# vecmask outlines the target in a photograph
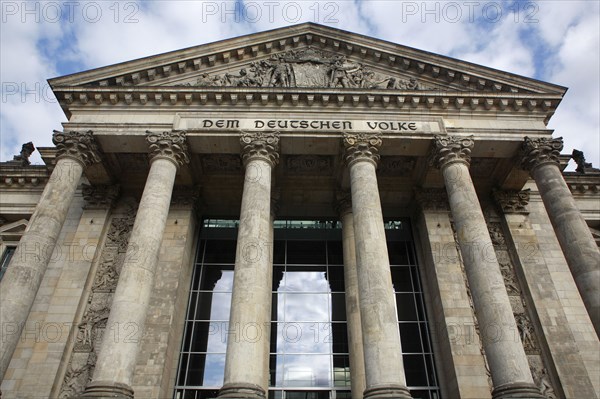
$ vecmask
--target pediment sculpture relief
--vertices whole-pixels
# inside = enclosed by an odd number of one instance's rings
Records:
[[[411,90],[431,90],[433,87],[427,87],[413,78],[404,79],[397,77],[384,75],[367,68],[360,63],[350,60],[346,56],[328,53],[310,48],[301,50],[292,50],[281,54],[273,55],[267,60],[256,61],[251,63],[248,67],[241,69],[237,74],[229,73],[214,75],[203,73],[195,83],[188,83],[184,85],[203,87],[217,86],[242,87],[312,87],[382,89]]]

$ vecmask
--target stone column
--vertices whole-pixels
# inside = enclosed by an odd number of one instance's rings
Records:
[[[354,223],[352,209],[352,204],[350,195],[343,195],[337,202],[336,207],[342,223],[342,237],[344,270],[346,317],[347,323],[352,399],[362,399],[364,391],[366,387],[365,370],[360,309],[359,304],[359,294],[354,227]]]
[[[264,371],[268,369],[269,355],[269,329],[271,313],[272,269],[272,261],[271,257],[273,242],[271,212],[271,173],[279,158],[278,152],[279,138],[277,133],[260,133],[244,133],[241,138],[242,154],[245,167],[245,177],[240,215],[229,326],[224,380],[224,384],[219,393],[219,398],[266,398]]]
[[[415,191],[415,199],[421,212],[416,220],[417,224],[416,229],[420,236],[420,242],[422,246],[424,278],[430,288],[431,307],[428,311],[430,330],[432,334],[432,340],[437,341],[439,350],[436,357],[444,366],[440,373],[446,383],[442,394],[450,398],[473,399],[491,399],[491,380],[488,376],[488,370],[480,337],[476,332],[477,324],[457,244],[453,233],[447,194],[444,188],[424,188]]]
[[[411,398],[406,385],[394,295],[376,174],[376,169],[379,159],[378,150],[382,143],[380,135],[345,134],[343,141],[345,149],[345,161],[349,169],[354,225],[360,308],[366,376],[366,388],[363,398]]]
[[[492,394],[493,398],[525,397],[532,398],[542,398],[541,394],[534,384],[524,349],[517,332],[518,331],[499,265],[473,183],[469,174],[470,154],[474,144],[472,138],[448,137],[436,136],[431,160],[434,165],[442,171],[460,248],[477,318],[479,322],[483,344],[490,368],[494,388]]]
[[[522,149],[522,167],[530,172],[535,181],[565,257],[598,336],[600,336],[600,251],[583,217],[577,207],[570,191],[564,180],[559,165],[559,156],[563,146],[562,138],[553,139],[549,138],[530,139],[526,137]]]
[[[28,226],[20,241],[9,266],[0,284],[0,318],[1,336],[0,381],[3,378],[19,339],[52,254],[69,209],[74,194],[85,167],[100,161],[100,155],[91,131],[83,133],[73,131],[64,133],[55,131],[52,139],[57,149],[56,164]]]
[[[126,256],[115,292],[100,351],[97,360],[92,380],[86,388],[83,397],[107,398],[133,398],[132,380],[141,341],[144,331],[150,296],[154,283],[154,279],[158,256],[170,203],[176,174],[179,167],[188,162],[187,148],[184,134],[179,132],[165,132],[157,134],[148,131],[146,138],[149,145],[150,160],[151,164],[127,249]]]

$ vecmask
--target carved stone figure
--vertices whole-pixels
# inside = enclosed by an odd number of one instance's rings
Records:
[[[520,291],[514,272],[509,262],[505,261],[499,261],[502,277],[503,275],[505,286],[509,295],[519,295]]]
[[[28,160],[31,155],[35,150],[35,148],[32,142],[30,142],[23,144],[22,147],[20,154],[13,157],[13,161],[10,162],[12,163],[16,163],[22,166],[27,166],[31,164],[32,163]]]
[[[537,351],[537,347],[532,324],[528,317],[524,314],[516,314],[515,317],[521,340],[526,353],[534,353]]]
[[[550,380],[547,369],[540,364],[531,367],[532,374],[534,381],[540,390],[543,396],[548,399],[557,399],[557,396]]]
[[[583,174],[593,172],[591,173],[596,173],[600,172],[600,169],[593,168],[591,163],[586,162],[585,157],[583,152],[578,150],[574,149],[572,153],[572,159],[576,162],[578,166],[577,165],[576,171]]]
[[[277,64],[274,67],[270,82],[270,86],[277,87],[290,87],[290,83],[292,75],[290,65],[286,63],[284,58],[280,57]]]
[[[441,89],[437,87],[426,87],[414,78],[403,79],[396,76],[387,76],[369,69],[358,63],[351,61],[345,56],[310,48],[299,50],[292,50],[272,56],[268,59],[253,62],[236,73],[228,72],[222,75],[210,75],[204,72],[199,76],[194,84],[189,83],[185,84],[203,87],[223,86],[238,87],[331,87],[402,90],[418,90]]]

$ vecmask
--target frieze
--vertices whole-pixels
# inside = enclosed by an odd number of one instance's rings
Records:
[[[286,170],[289,174],[298,175],[322,175],[327,176],[331,174],[333,170],[333,162],[332,157],[323,155],[290,155],[286,157]]]
[[[412,157],[400,156],[386,156],[381,158],[379,166],[377,173],[381,176],[407,177],[411,175],[416,163],[416,158]]]
[[[242,169],[242,161],[240,155],[234,154],[207,154],[202,156],[201,162],[203,171],[210,174],[224,174],[233,173],[238,174]]]
[[[119,194],[120,187],[117,185],[102,185],[94,186],[83,184],[82,187],[82,194],[85,202],[84,209],[100,209],[112,207]]]
[[[415,199],[420,208],[424,211],[441,211],[446,212],[450,211],[447,193],[444,188],[428,188],[426,189],[419,189],[415,190]]]
[[[119,207],[128,212],[126,217],[116,217],[112,220],[95,274],[94,280],[83,317],[77,326],[77,330],[74,340],[73,351],[69,360],[59,395],[61,399],[77,397],[81,394],[91,379],[95,366],[97,353],[101,344],[109,315],[113,295],[124,260],[136,213],[134,207],[127,201],[120,201]]]
[[[404,120],[377,120],[373,119],[355,120],[333,119],[296,119],[230,118],[225,119],[213,118],[207,118],[197,114],[180,114],[175,122],[174,129],[178,130],[206,132],[266,131],[293,132],[330,132],[334,133],[347,132],[366,132],[392,134],[435,134],[444,133],[441,120],[424,121]]]
[[[364,66],[362,63],[353,61],[344,56],[310,48],[298,50],[291,50],[284,53],[270,55],[268,59],[256,61],[241,69],[236,73],[228,73],[211,75],[203,72],[194,83],[182,84],[186,86],[211,87],[314,87],[376,89],[405,90],[439,90],[443,88],[426,85],[414,78],[404,78],[382,74]]]
[[[544,362],[540,354],[541,351],[538,338],[537,332],[529,316],[528,310],[522,292],[516,271],[506,244],[506,238],[500,222],[494,209],[490,205],[489,210],[486,214],[486,220],[496,255],[499,263],[500,269],[516,323],[517,331],[527,357],[530,369],[535,382],[546,399],[555,399],[554,389],[545,367]]]

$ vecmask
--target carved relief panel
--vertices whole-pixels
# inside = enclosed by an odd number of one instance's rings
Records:
[[[125,258],[128,242],[135,218],[135,207],[130,204],[124,207],[125,209],[112,219],[97,267],[91,290],[83,316],[77,327],[77,332],[74,338],[73,350],[67,368],[59,395],[60,399],[74,398],[81,394],[87,384],[91,379],[95,366],[97,351],[99,350],[106,327],[106,323],[109,316],[112,299]]]

